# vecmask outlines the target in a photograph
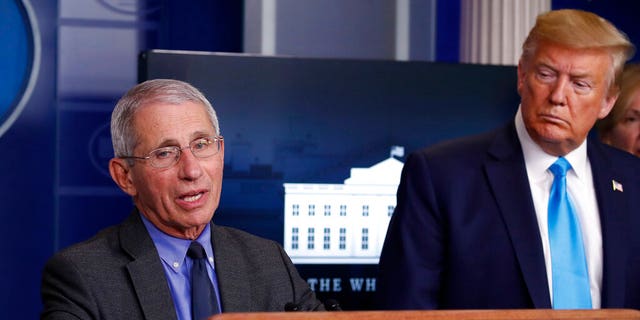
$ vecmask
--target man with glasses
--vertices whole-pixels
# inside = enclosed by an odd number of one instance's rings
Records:
[[[175,80],[158,79],[145,82],[134,87],[121,98],[112,114],[111,131],[115,156],[109,163],[109,171],[116,184],[133,199],[135,207],[129,217],[119,225],[104,230],[91,239],[57,253],[45,266],[41,292],[44,305],[42,319],[201,319],[220,312],[265,311],[285,311],[285,305],[293,305],[299,310],[324,309],[307,284],[299,275],[281,246],[272,241],[256,237],[235,229],[214,225],[211,220],[220,200],[223,169],[224,145],[215,111],[202,93],[189,84]]]

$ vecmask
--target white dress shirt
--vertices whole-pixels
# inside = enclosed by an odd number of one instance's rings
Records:
[[[602,235],[598,208],[590,163],[587,154],[586,139],[580,146],[563,157],[572,165],[572,169],[567,172],[567,183],[568,193],[579,219],[587,263],[593,309],[601,308],[602,267],[603,263]],[[548,234],[548,221],[547,223],[549,194],[554,177],[548,168],[559,158],[546,153],[532,140],[525,127],[520,108],[519,108],[515,118],[515,123],[518,137],[522,147],[528,178],[542,242],[549,289],[551,301],[553,301],[551,259]]]

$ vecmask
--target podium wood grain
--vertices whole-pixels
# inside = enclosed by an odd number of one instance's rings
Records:
[[[640,311],[628,309],[569,310],[568,310],[529,309],[525,310],[443,310],[421,311],[353,311],[331,312],[267,312],[245,313],[224,313],[211,317],[210,320],[243,320],[247,319],[256,320],[296,319],[309,320],[347,320],[356,319],[379,320],[393,320],[397,319],[408,320],[424,319],[429,320],[442,320],[446,319],[465,320],[538,320],[546,319],[569,320],[575,319],[590,320],[621,320],[640,319]]]

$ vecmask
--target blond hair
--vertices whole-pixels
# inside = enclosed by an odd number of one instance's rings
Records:
[[[610,89],[617,89],[625,62],[634,54],[635,48],[626,35],[607,20],[590,12],[572,9],[552,10],[537,17],[536,23],[530,32],[522,47],[521,63],[526,63],[534,54],[540,42],[548,42],[576,49],[602,49],[609,53],[612,60],[613,72],[610,76]]]

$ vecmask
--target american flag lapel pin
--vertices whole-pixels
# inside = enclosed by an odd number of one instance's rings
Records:
[[[613,191],[616,191],[623,192],[623,185],[615,180],[612,180],[612,185]]]

